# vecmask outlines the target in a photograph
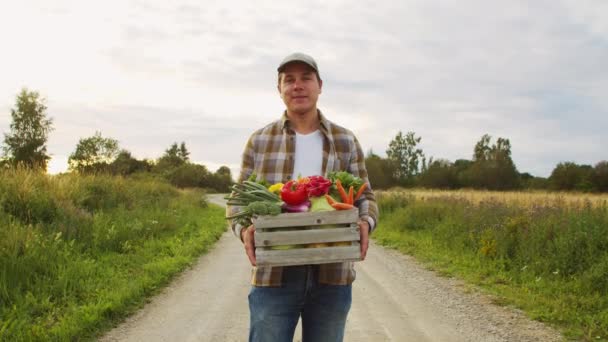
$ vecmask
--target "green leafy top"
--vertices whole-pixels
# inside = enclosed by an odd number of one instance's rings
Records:
[[[264,179],[258,179],[257,175],[255,172],[251,174],[247,180],[248,181],[257,183],[262,185],[267,188],[271,185]]]
[[[357,189],[363,184],[363,180],[361,178],[357,177],[350,173],[345,171],[336,171],[328,173],[328,177],[334,185],[337,179],[339,179],[343,187],[347,189],[351,186],[356,189]],[[334,187],[335,189],[335,184]]]

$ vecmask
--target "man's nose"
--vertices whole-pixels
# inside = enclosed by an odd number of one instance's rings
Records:
[[[301,80],[295,80],[294,83],[294,89],[302,89],[303,83]]]

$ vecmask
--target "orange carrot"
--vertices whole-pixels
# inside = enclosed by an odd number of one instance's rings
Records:
[[[329,194],[325,194],[325,197],[327,201],[330,205],[334,205],[332,204],[337,203]]]
[[[335,209],[338,210],[347,210],[352,209],[355,207],[351,204],[345,203],[340,203],[336,202],[336,203],[330,205]]]
[[[354,194],[354,189],[352,185],[349,187],[348,196],[348,202],[345,203],[352,204],[354,203],[354,197],[353,192]]]
[[[336,181],[336,186],[340,195],[342,202],[346,203],[348,202],[348,198],[345,190],[342,185],[340,180],[338,178]]]
[[[357,192],[354,198],[355,201],[359,199],[363,193],[363,192],[367,186],[367,183],[363,183],[363,184]]]

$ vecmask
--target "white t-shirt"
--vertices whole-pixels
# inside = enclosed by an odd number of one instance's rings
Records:
[[[297,179],[299,176],[304,177],[316,175],[322,175],[323,149],[323,136],[319,129],[308,134],[301,134],[296,132],[295,147],[295,156],[294,171],[291,179]]]

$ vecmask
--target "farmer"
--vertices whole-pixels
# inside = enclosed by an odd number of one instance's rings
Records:
[[[286,182],[300,176],[325,175],[332,171],[346,171],[363,179],[369,185],[357,203],[360,217],[359,223],[362,260],[366,256],[369,240],[369,234],[376,226],[378,215],[377,205],[369,183],[362,150],[358,141],[352,132],[328,120],[316,106],[323,85],[317,64],[313,58],[303,53],[293,53],[285,58],[278,67],[278,91],[287,109],[281,118],[254,132],[248,140],[243,154],[239,182],[247,179],[253,173],[270,183]],[[272,342],[292,341],[298,318],[302,317],[303,342],[342,341],[348,312],[351,305],[351,285],[356,277],[352,262],[298,266],[272,267],[256,267],[254,239],[255,226],[243,227],[233,223],[232,230],[244,244],[247,256],[254,267],[252,274],[252,287],[249,294],[250,324],[249,341]],[[227,212],[231,213],[233,209],[229,207]]]

